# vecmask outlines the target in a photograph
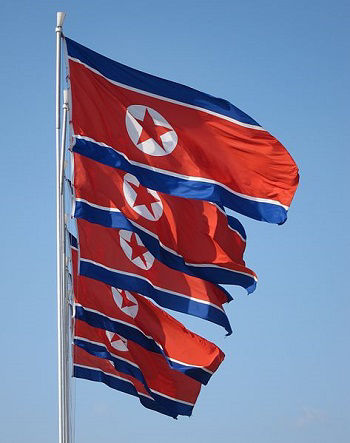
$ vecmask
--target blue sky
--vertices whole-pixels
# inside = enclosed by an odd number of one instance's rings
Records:
[[[173,2],[147,1],[40,1],[14,0],[2,3],[1,47],[2,63],[1,151],[2,250],[1,261],[2,327],[0,331],[3,358],[0,370],[1,377],[0,434],[3,442],[47,443],[57,441],[55,248],[55,78],[55,15],[58,10],[66,11],[65,34],[83,44],[130,66],[183,83],[229,100],[249,114],[279,139],[288,149],[300,167],[301,181],[286,224],[280,227],[240,218],[248,233],[246,261],[260,278],[256,292],[248,297],[239,288],[231,290],[235,300],[226,308],[235,332],[227,339],[219,327],[178,315],[189,327],[217,343],[227,353],[224,363],[209,385],[203,390],[192,418],[175,421],[142,408],[137,400],[96,383],[79,380],[75,383],[76,442],[122,441],[207,443],[219,438],[242,443],[346,443],[350,440],[349,337],[350,306],[346,279],[349,253],[349,123],[349,4],[344,1],[210,1],[178,0]]]

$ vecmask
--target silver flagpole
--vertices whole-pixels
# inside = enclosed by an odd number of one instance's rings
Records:
[[[69,106],[68,103],[68,91],[64,89],[63,96],[62,133],[60,159],[60,205],[61,209],[60,232],[62,254],[61,258],[62,262],[62,306],[63,326],[62,330],[63,336],[63,388],[64,392],[63,401],[64,432],[65,436],[64,442],[71,443],[70,402],[71,398],[70,393],[70,345],[70,320],[69,299],[67,289],[67,271],[66,242],[65,197],[64,181],[65,175],[65,159],[67,124]]]
[[[66,414],[65,388],[65,367],[64,363],[65,359],[64,347],[64,293],[63,289],[64,277],[63,247],[64,238],[62,238],[62,215],[63,211],[61,194],[60,163],[60,126],[61,102],[60,98],[61,94],[61,44],[62,30],[65,14],[62,12],[57,12],[56,33],[56,241],[57,245],[56,258],[57,298],[57,321],[58,343],[58,404],[59,426],[59,443],[67,443],[65,436],[67,427],[65,418]]]

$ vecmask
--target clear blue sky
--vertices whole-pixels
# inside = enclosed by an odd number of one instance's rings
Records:
[[[57,439],[55,248],[55,134],[54,126],[55,14],[58,10],[66,11],[65,33],[81,43],[133,67],[186,84],[229,100],[249,114],[283,142],[300,167],[301,181],[286,224],[280,227],[240,218],[248,233],[247,263],[258,273],[260,280],[256,292],[249,297],[237,288],[232,291],[235,299],[227,308],[235,334],[225,339],[220,328],[183,316],[186,325],[216,342],[227,353],[224,363],[209,385],[203,390],[192,418],[175,421],[142,408],[137,400],[98,384],[80,380],[76,381],[76,439],[77,443],[127,442],[207,443],[220,440],[243,443],[346,443],[350,442],[349,335],[350,300],[347,280],[349,257],[349,21],[349,3],[341,0],[249,1],[140,1],[47,1],[9,0],[2,3],[1,31],[1,174],[1,294],[2,300],[0,442],[52,443]]]

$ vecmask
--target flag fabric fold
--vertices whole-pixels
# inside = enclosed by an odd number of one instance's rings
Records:
[[[183,197],[211,201],[252,218],[280,224],[286,220],[287,212],[298,183],[298,169],[292,158],[280,142],[260,126],[250,117],[228,102],[180,84],[153,76],[118,63],[66,38],[72,99],[72,121],[75,139],[74,151],[107,165],[121,169],[137,177],[143,186],[166,193]]]
[[[77,223],[79,236],[80,256],[80,274],[103,282],[109,285],[130,291],[134,291],[152,299],[161,306],[208,320],[224,327],[229,335],[232,331],[231,326],[224,310],[223,305],[231,300],[231,296],[220,286],[199,278],[190,276],[170,268],[158,261],[146,248],[138,235],[133,232],[100,226],[78,218]]]
[[[74,154],[75,217],[105,226],[134,231],[153,255],[165,264],[182,272],[217,283],[241,285],[251,292],[256,288],[256,274],[246,267],[243,258],[245,246],[245,231],[238,220],[233,223],[232,217],[228,220],[226,214],[215,205],[204,201],[185,199],[167,195],[142,187],[135,176],[99,163],[80,155]]]
[[[74,330],[74,344],[94,356],[108,360],[112,363],[116,370],[124,374],[127,374],[139,380],[154,400],[160,402],[164,407],[168,405],[169,410],[180,414],[184,405],[189,405],[193,406],[200,391],[200,383],[169,367],[162,355],[148,351],[132,341],[115,333],[92,327],[83,321],[76,320]],[[186,407],[185,410],[185,416],[192,411]],[[161,397],[165,397],[162,402]],[[171,397],[172,401],[168,402]]]
[[[71,187],[79,242],[70,234],[74,299],[74,377],[105,383],[114,389],[136,396],[145,407],[175,418],[179,415],[191,415],[202,385],[207,383],[223,361],[225,355],[216,345],[192,332],[160,307],[196,316],[224,327],[228,335],[233,332],[223,306],[233,298],[220,284],[239,285],[250,293],[256,288],[257,276],[244,262],[246,235],[242,223],[226,213],[225,207],[254,219],[279,224],[284,223],[299,180],[298,169],[293,159],[280,142],[245,113],[229,102],[183,85],[142,72],[107,58],[65,37],[68,60],[68,75],[71,95],[72,175]]]
[[[142,347],[146,350],[162,356],[169,366],[171,368],[181,372],[205,385],[224,359],[224,354],[216,345],[190,331],[178,321],[144,297],[139,294],[112,287],[101,282],[77,274],[78,264],[78,249],[71,245],[75,302],[75,318],[97,328],[118,334]]]
[[[129,374],[120,371],[116,368],[115,360],[113,359],[98,357],[92,353],[88,352],[83,348],[74,344],[73,365],[73,371],[74,377],[101,382],[114,389],[138,397],[142,405],[147,408],[175,418],[179,415],[190,416],[200,391],[201,384],[193,380],[180,373],[173,372],[173,378],[169,384],[165,376],[163,379],[164,372],[160,373],[156,371],[151,372],[150,389],[145,388],[144,384],[138,379]]]

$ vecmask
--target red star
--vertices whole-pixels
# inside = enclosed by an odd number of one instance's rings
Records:
[[[121,341],[126,347],[126,343],[128,341],[124,338],[119,336],[119,335],[115,333],[111,336],[110,341],[110,343]]]
[[[156,125],[147,108],[146,109],[143,121],[138,120],[142,127],[142,131],[139,137],[138,144],[142,143],[151,138],[165,151],[162,141],[160,136],[172,130],[160,125]]]
[[[136,233],[132,232],[131,236],[129,241],[127,241],[130,247],[131,247],[132,253],[131,260],[133,260],[136,258],[140,257],[140,258],[147,269],[147,263],[144,257],[144,254],[148,251],[146,247],[142,244],[141,246],[137,241]]]
[[[142,186],[137,186],[134,184],[130,182],[128,182],[128,183],[136,193],[136,197],[133,206],[146,206],[146,207],[153,216],[155,219],[156,217],[153,211],[152,206],[153,203],[157,203],[160,201],[152,195],[148,189]]]
[[[116,341],[120,341],[121,339],[119,335],[115,333],[110,337],[110,342],[112,343]]]
[[[126,308],[124,307],[129,307],[137,305],[134,303],[136,302],[130,301],[125,292],[125,290],[120,290],[119,293],[120,294],[122,298],[122,302],[121,309]]]

